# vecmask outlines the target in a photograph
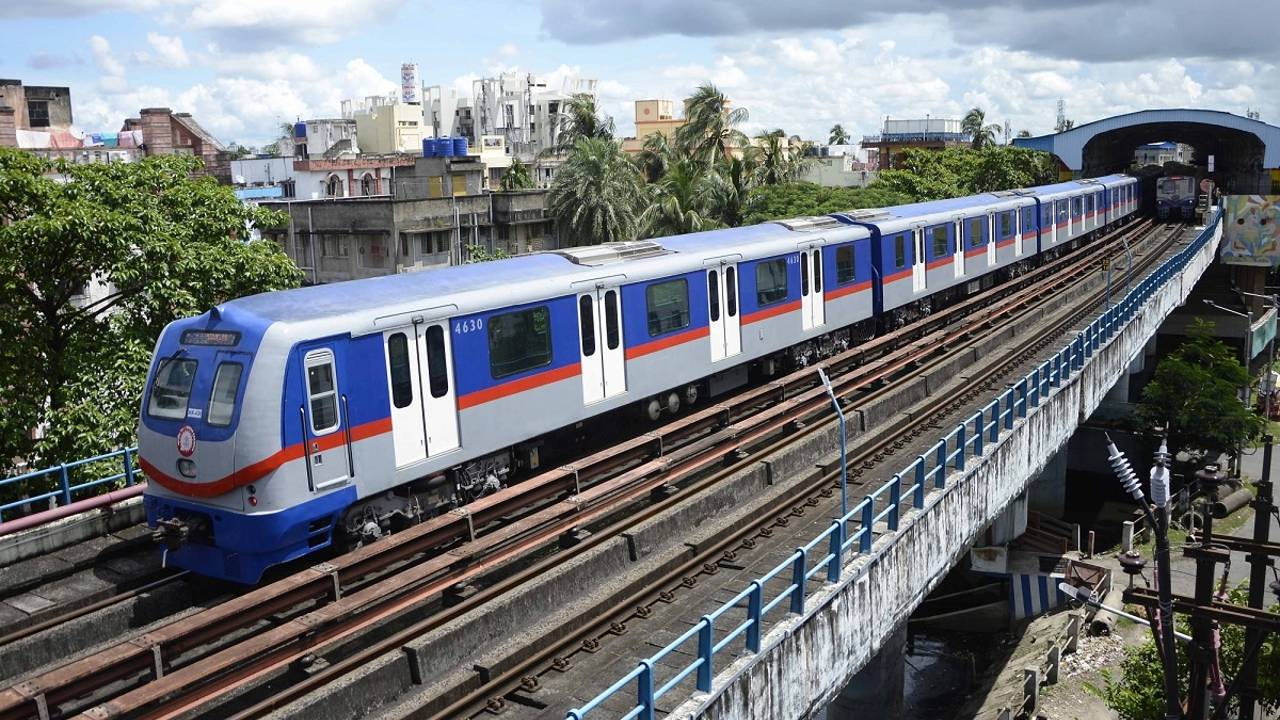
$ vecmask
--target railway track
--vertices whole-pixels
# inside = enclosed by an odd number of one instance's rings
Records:
[[[39,717],[53,709],[97,718],[134,716],[167,717],[199,710],[214,698],[267,680],[298,661],[344,643],[361,633],[371,647],[393,646],[409,632],[422,632],[503,591],[509,591],[564,558],[560,554],[539,561],[453,608],[441,608],[438,599],[451,588],[521,560],[578,527],[606,521],[657,489],[689,482],[737,451],[756,451],[806,418],[830,411],[810,367],[688,415],[658,429],[539,476],[359,550],[34,677],[0,693],[0,717]],[[950,342],[982,332],[1052,289],[1032,283],[1052,276],[1047,285],[1058,289],[1091,272],[1101,254],[1149,229],[1144,223],[1062,257],[1014,281],[821,363],[835,378],[839,393],[888,384],[896,374],[926,362]],[[356,651],[310,677],[334,678],[369,651]],[[253,702],[242,715],[258,714],[298,694],[294,691]],[[632,520],[661,513],[674,496],[633,516]]]

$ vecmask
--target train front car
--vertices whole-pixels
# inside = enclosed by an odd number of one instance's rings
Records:
[[[196,317],[179,320],[169,325],[159,338],[144,393],[138,430],[140,463],[150,479],[144,499],[148,522],[163,545],[166,565],[241,583],[257,583],[265,567],[309,552],[310,507],[301,518],[284,489],[289,483],[279,476],[304,473],[282,442],[281,402],[288,345],[273,336],[271,321],[229,303]]]

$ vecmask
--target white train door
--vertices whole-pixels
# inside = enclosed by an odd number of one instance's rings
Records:
[[[452,368],[451,335],[447,321],[432,323],[417,323],[418,368],[420,379],[423,414],[427,437],[427,454],[431,456],[459,448],[459,436],[455,386]],[[468,322],[480,322],[476,319]]]
[[[618,288],[611,287],[598,289],[578,295],[578,306],[580,329],[581,372],[583,387],[584,404],[590,404],[625,392],[625,353],[621,328],[621,306]]]
[[[987,233],[986,254],[989,268],[996,264],[997,237],[994,216],[994,212],[989,211],[987,214]]]
[[[807,330],[824,325],[825,321],[821,246],[801,251],[801,281],[802,327]],[[923,257],[922,232],[916,229],[916,245],[918,257]],[[913,278],[916,272],[913,268]]]
[[[421,389],[416,328],[403,328],[384,333],[385,352],[391,400],[391,416],[395,461],[396,467],[402,467],[424,459],[427,455],[426,431],[424,417],[421,406]]]
[[[712,363],[741,353],[741,339],[736,264],[721,260],[716,267],[709,268],[706,272],[708,292],[709,332]]]
[[[963,220],[958,217],[953,220],[953,233],[955,245],[953,264],[955,277],[959,278],[965,274],[965,253],[963,233]]]
[[[913,291],[918,293],[926,289],[927,258],[925,254],[924,233],[922,228],[917,227],[912,230],[914,256],[912,277],[913,281]]]
[[[1014,210],[1014,238],[1015,256],[1020,257],[1023,253],[1023,230],[1022,223],[1024,208],[1020,206]]]

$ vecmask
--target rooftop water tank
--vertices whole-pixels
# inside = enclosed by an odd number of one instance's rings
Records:
[[[304,122],[297,122],[294,126],[294,138],[307,138],[306,127]]]
[[[453,138],[446,137],[439,139],[439,151],[438,155],[441,157],[454,157],[454,147]]]
[[[433,138],[426,138],[422,140],[422,150],[424,158],[428,158],[435,157],[437,153],[436,144],[436,140]]]
[[[468,142],[466,137],[457,137],[452,140],[452,146],[453,154],[458,157],[465,157],[468,153]]]

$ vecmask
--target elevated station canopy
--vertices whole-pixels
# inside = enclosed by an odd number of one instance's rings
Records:
[[[1214,155],[1214,169],[1211,173],[1230,193],[1269,193],[1271,188],[1271,170],[1280,170],[1280,128],[1260,121],[1220,111],[1189,109],[1157,109],[1120,115],[1085,124],[1060,133],[1013,140],[1016,146],[1049,152],[1055,155],[1075,174],[1081,177],[1092,177],[1122,171],[1130,165],[1137,147],[1153,142],[1170,141],[1186,143],[1196,149],[1196,163],[1203,166],[1210,155]]]

